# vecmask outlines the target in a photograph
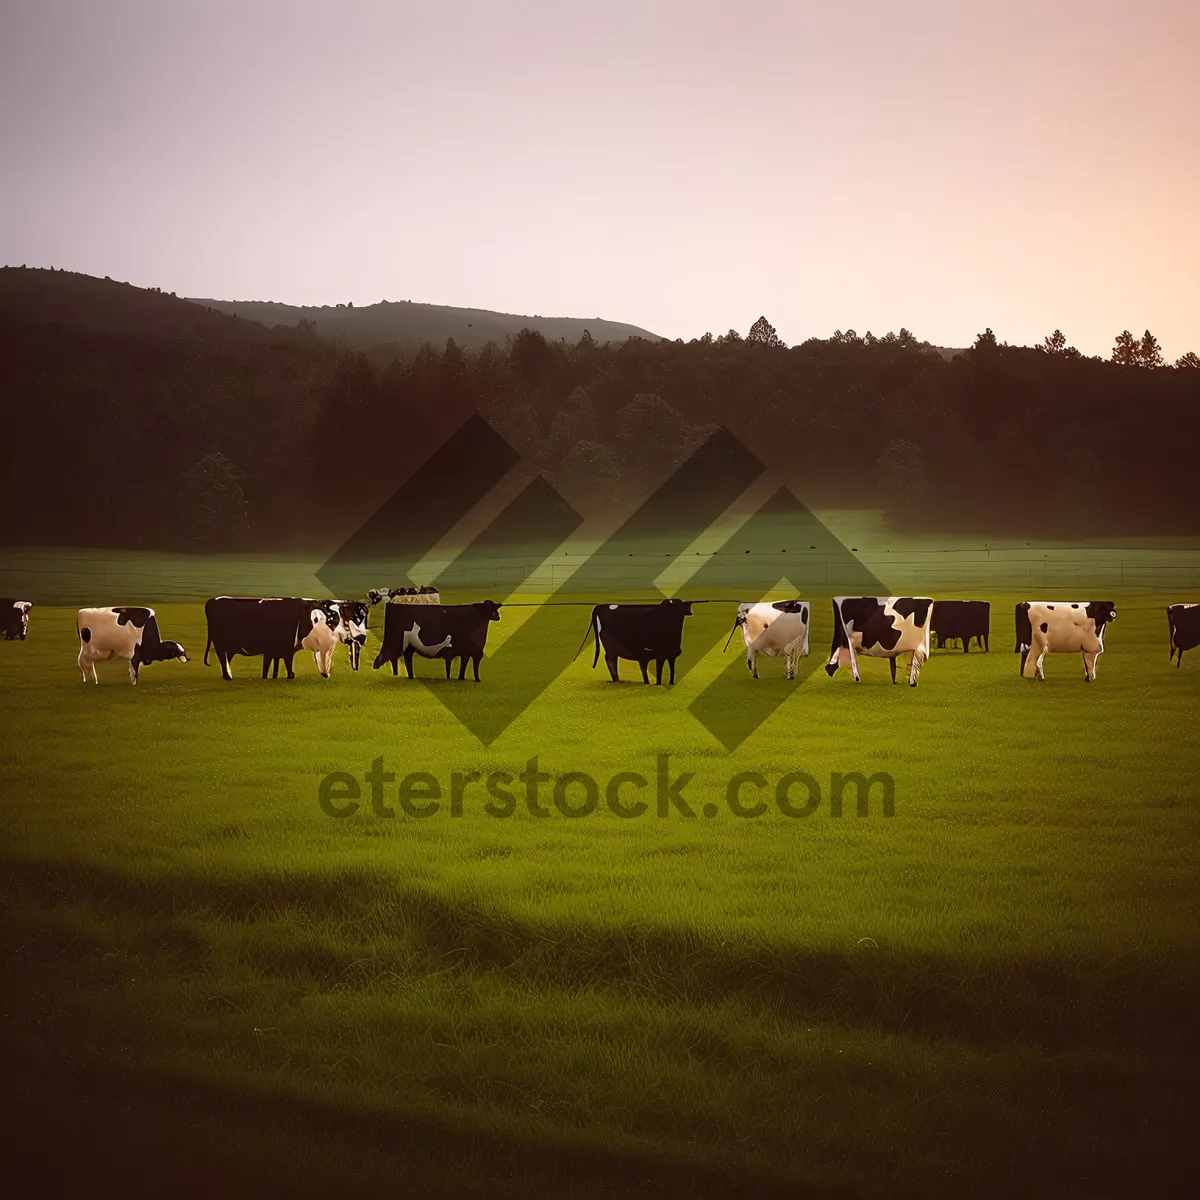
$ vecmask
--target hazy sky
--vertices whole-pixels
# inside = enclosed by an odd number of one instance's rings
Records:
[[[64,267],[189,295],[323,304],[408,299],[526,313],[624,319],[670,337],[746,329],[763,312],[789,343],[847,328],[880,333],[903,326],[940,345],[966,345],[987,325],[1003,340],[1032,343],[1057,326],[1085,353],[1108,353],[1119,330],[1154,330],[1170,358],[1200,345],[1200,0],[861,0],[857,3],[517,0],[354,3],[347,0],[2,0],[0,21],[0,263]]]

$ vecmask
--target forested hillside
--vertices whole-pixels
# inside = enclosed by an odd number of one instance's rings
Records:
[[[490,341],[501,344],[527,327],[553,341],[564,340],[574,345],[586,330],[597,342],[622,341],[635,337],[659,341],[657,335],[633,325],[597,318],[527,316],[406,301],[380,303],[356,307],[352,304],[297,306],[269,302],[198,299],[195,304],[266,325],[309,326],[323,337],[369,353],[373,361],[386,365],[390,354],[415,351],[423,342],[442,347],[450,337],[466,349],[480,349]]]
[[[532,330],[473,351],[451,341],[393,357],[381,370],[365,354],[330,343],[309,328],[271,330],[158,293],[66,273],[0,271],[0,487],[7,543],[215,549],[331,550],[471,412],[479,408],[584,514],[630,508],[715,425],[725,424],[810,505],[881,507],[896,528],[1017,537],[1200,532],[1192,463],[1200,436],[1200,361],[1193,355],[1165,367],[1151,339],[1118,338],[1115,362],[1080,357],[1056,333],[1040,348],[1002,346],[988,330],[971,349],[950,358],[905,331],[880,337],[843,333],[787,348],[762,319],[746,338],[734,332],[682,341],[552,342]]]

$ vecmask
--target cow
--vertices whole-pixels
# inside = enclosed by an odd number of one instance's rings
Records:
[[[8,599],[0,599],[0,621],[3,625],[3,631],[6,640],[25,640],[29,622],[29,612],[32,606],[31,602],[22,600]]]
[[[367,602],[335,600],[306,600],[305,604],[322,608],[329,625],[337,631],[337,640],[347,644],[349,650],[351,670],[359,670],[361,650],[366,641],[369,622],[369,607]]]
[[[89,670],[93,683],[99,682],[95,667],[96,662],[118,657],[126,659],[131,684],[136,685],[140,668],[148,663],[173,660],[188,662],[184,647],[179,642],[162,640],[154,610],[148,607],[117,606],[109,608],[83,608],[77,612],[77,630],[80,647],[77,661],[84,683],[88,681]]]
[[[1180,603],[1169,606],[1167,610],[1170,638],[1171,660],[1178,654],[1177,667],[1181,666],[1183,651],[1200,646],[1200,603]]]
[[[947,641],[959,640],[964,653],[969,653],[971,640],[975,639],[983,650],[987,652],[990,627],[990,602],[973,600],[936,600],[933,607],[932,634],[938,649],[945,648]]]
[[[278,678],[279,662],[284,662],[288,679],[294,679],[293,662],[295,653],[301,648],[310,649],[325,640],[320,633],[307,647],[302,643],[314,633],[313,611],[328,602],[306,600],[302,598],[256,598],[223,596],[209,599],[204,607],[209,632],[203,660],[207,666],[210,647],[216,652],[223,679],[232,680],[231,661],[235,655],[262,656],[262,678],[267,679],[269,667],[273,667],[273,678]]]
[[[440,595],[436,588],[423,586],[406,588],[375,588],[368,591],[369,602],[372,607],[382,601],[392,603],[441,605]]]
[[[309,610],[310,628],[306,631],[301,626],[297,632],[301,635],[298,648],[312,652],[319,673],[326,679],[331,675],[334,648],[342,640],[340,627],[331,616],[327,608],[320,605],[313,605]],[[276,659],[276,678],[278,668]]]
[[[582,651],[589,636],[595,635],[594,670],[599,660],[602,643],[606,662],[613,682],[619,682],[618,666],[620,658],[638,662],[645,685],[649,683],[647,668],[652,660],[656,665],[656,685],[661,685],[664,664],[669,665],[669,685],[675,682],[675,663],[681,652],[682,627],[684,619],[692,614],[692,602],[671,598],[658,603],[626,604],[600,604],[593,607],[589,627],[576,656]]]
[[[1043,664],[1047,653],[1081,651],[1086,682],[1095,680],[1097,656],[1104,651],[1103,635],[1106,624],[1117,618],[1113,601],[1070,602],[1027,602],[1015,605],[1016,651],[1021,653],[1021,677],[1045,680]]]
[[[850,664],[855,682],[860,682],[857,663],[858,655],[889,658],[892,683],[896,683],[896,658],[902,654],[911,653],[909,685],[916,688],[921,666],[930,654],[930,624],[934,602],[930,597],[835,597],[833,601],[834,631],[830,659],[825,669],[831,678],[840,665]]]
[[[373,664],[376,670],[388,662],[394,674],[398,674],[398,659],[403,656],[408,677],[414,678],[413,655],[444,660],[447,680],[453,659],[459,659],[458,679],[463,681],[468,659],[472,664],[475,682],[480,682],[479,665],[484,653],[489,623],[500,620],[499,605],[490,600],[469,604],[438,606],[390,602],[386,606],[382,646]]]
[[[785,655],[787,662],[787,679],[794,680],[799,658],[809,654],[809,606],[807,602],[798,599],[773,602],[739,604],[738,614],[724,649],[727,649],[734,632],[741,626],[746,647],[747,665],[754,678],[759,678],[756,662],[757,655],[764,654],[771,657]]]

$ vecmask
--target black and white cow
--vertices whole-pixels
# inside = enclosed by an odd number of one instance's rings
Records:
[[[475,682],[479,681],[479,665],[484,653],[489,623],[500,620],[499,605],[489,600],[471,604],[440,606],[391,602],[386,606],[382,647],[373,664],[374,670],[389,662],[394,674],[398,674],[398,660],[403,657],[408,677],[413,679],[413,654],[444,660],[447,680],[453,659],[459,659],[458,680],[464,680],[468,659],[472,663]]]
[[[99,684],[95,663],[115,657],[126,659],[131,683],[136,685],[140,668],[148,663],[174,660],[188,662],[184,647],[175,641],[162,641],[154,609],[146,607],[119,606],[108,608],[85,608],[77,611],[77,626],[80,648],[77,662],[85,684],[90,671],[92,682]]]
[[[30,601],[7,599],[0,599],[0,620],[3,624],[3,631],[6,640],[25,640],[29,622],[29,613],[32,606]]]
[[[1181,666],[1183,651],[1200,646],[1200,603],[1180,603],[1169,606],[1167,610],[1170,636],[1171,660],[1178,654],[1177,667]]]
[[[235,655],[262,656],[262,678],[267,679],[269,668],[273,668],[273,677],[277,679],[280,661],[284,663],[288,679],[294,679],[293,659],[299,649],[323,650],[328,639],[318,630],[316,638],[312,636],[319,622],[314,620],[313,611],[324,613],[321,601],[309,601],[302,598],[255,598],[223,596],[209,599],[204,606],[208,629],[204,660],[206,666],[210,648],[215,650],[224,679],[232,680],[231,661]],[[336,631],[330,626],[330,633],[336,641]]]
[[[347,644],[349,651],[351,668],[356,672],[359,668],[361,650],[366,641],[369,622],[369,605],[365,602],[335,599],[331,600],[305,600],[311,606],[319,606],[325,614],[327,623],[336,631],[338,640]]]
[[[921,666],[930,654],[930,626],[934,600],[924,597],[834,597],[833,602],[834,630],[830,660],[825,669],[831,678],[840,665],[850,665],[855,682],[860,682],[857,659],[860,655],[889,658],[892,682],[896,683],[896,658],[902,654],[912,654],[908,684],[916,688]]]
[[[1017,651],[1021,653],[1021,676],[1045,680],[1043,664],[1047,653],[1082,652],[1086,681],[1093,682],[1096,675],[1096,659],[1104,649],[1103,637],[1105,626],[1117,617],[1113,601],[1093,601],[1089,602],[1021,602],[1015,609]]]
[[[932,634],[938,648],[943,649],[948,641],[959,640],[964,653],[968,653],[972,639],[976,640],[981,648],[987,652],[990,629],[990,602],[971,600],[936,600],[933,607]]]
[[[382,602],[410,604],[427,604],[441,606],[440,596],[436,588],[423,586],[404,588],[377,588],[368,590],[368,597],[371,607]]]
[[[618,665],[621,658],[639,663],[644,683],[649,684],[647,665],[653,661],[656,666],[656,684],[661,686],[664,663],[670,666],[669,684],[675,682],[675,663],[681,652],[683,619],[692,614],[692,602],[671,598],[658,603],[624,604],[613,603],[596,605],[592,610],[590,625],[577,654],[583,649],[589,636],[595,635],[594,670],[599,660],[602,643],[606,663],[613,682],[619,682]]]
[[[787,678],[794,680],[799,658],[809,654],[809,604],[805,601],[797,599],[774,602],[744,603],[739,606],[733,629],[725,645],[726,650],[734,632],[741,626],[746,648],[748,669],[755,678],[759,678],[756,662],[757,655],[764,654],[770,657],[784,655],[787,661]]]

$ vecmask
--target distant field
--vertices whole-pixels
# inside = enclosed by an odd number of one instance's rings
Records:
[[[608,1180],[581,1195],[673,1193],[764,1195],[841,1187],[860,1194],[1107,1194],[1142,1177],[1185,1176],[1195,1073],[1200,879],[1200,653],[1178,670],[1168,664],[1165,603],[1200,598],[1200,556],[1180,543],[1101,545],[1077,552],[889,541],[862,514],[826,514],[827,525],[891,588],[992,600],[992,653],[935,652],[916,690],[890,685],[885,662],[865,662],[862,685],[818,671],[790,685],[779,661],[721,678],[719,702],[738,711],[768,688],[789,698],[731,754],[687,710],[739,649],[720,655],[733,607],[705,605],[686,624],[684,649],[713,646],[675,689],[610,684],[586,652],[486,749],[437,699],[443,689],[471,689],[468,704],[486,705],[519,682],[520,663],[484,658],[482,683],[421,685],[374,670],[375,630],[356,677],[341,650],[329,681],[301,654],[295,681],[261,682],[257,663],[238,658],[232,684],[201,664],[206,594],[323,594],[311,563],[26,550],[0,553],[0,591],[36,600],[27,643],[0,643],[8,1046],[29,1071],[87,1069],[102,1100],[87,1110],[112,1145],[151,1161],[179,1136],[167,1116],[181,1105],[201,1170],[275,1153],[277,1173],[298,1182],[387,1181],[391,1145],[422,1194],[559,1194],[579,1175]],[[1118,611],[1092,686],[1075,656],[1048,659],[1045,684],[1019,679],[1012,649],[1012,604],[1051,589],[1053,598],[1115,598]],[[185,642],[193,662],[148,666],[135,690],[120,665],[100,664],[100,687],[79,682],[72,609],[84,602],[152,602],[165,635]],[[602,796],[591,816],[488,815],[482,783],[465,785],[459,816],[451,811],[452,773],[520,773],[535,754],[544,773],[588,772]],[[432,774],[443,790],[441,810],[427,817],[375,815],[365,782],[356,814],[335,819],[318,804],[319,781],[333,771],[362,777],[380,757],[385,771]],[[890,774],[894,816],[873,797],[866,816],[830,814],[832,773]],[[830,589],[813,585],[821,559],[784,548],[785,576],[814,601],[813,657],[828,649]],[[628,820],[605,809],[603,786],[621,771],[646,777],[649,812]],[[823,794],[811,817],[783,816],[771,789],[795,771],[812,775]],[[764,816],[735,817],[725,787],[743,771],[768,780]],[[695,816],[656,813],[655,776],[663,753]],[[546,620],[546,644],[576,649],[587,621],[582,608],[563,607]],[[456,601],[504,584],[503,562],[492,581],[463,580]],[[493,630],[499,645],[531,610],[510,610]]]

